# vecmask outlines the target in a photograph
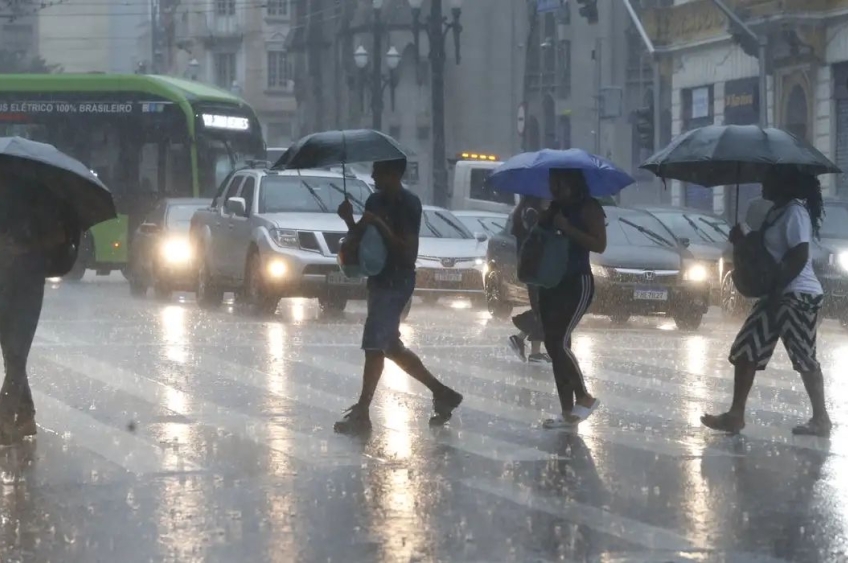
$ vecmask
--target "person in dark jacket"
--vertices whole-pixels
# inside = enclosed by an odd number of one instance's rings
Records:
[[[48,254],[69,243],[68,231],[58,212],[58,203],[38,193],[43,189],[24,186],[7,177],[0,180],[0,240],[0,341],[5,369],[5,377],[0,393],[0,445],[11,445],[24,437],[36,434],[35,408],[28,380],[27,361],[41,313],[48,265]]]
[[[538,287],[528,285],[527,289],[531,309],[513,317],[513,323],[520,332],[509,337],[508,344],[517,357],[523,361],[533,363],[550,363],[550,356],[541,351],[541,346],[544,340],[544,334],[539,316],[539,292]],[[516,247],[519,254],[528,234],[538,221],[540,215],[547,206],[547,202],[540,198],[532,196],[523,196],[513,212],[511,233],[516,239]],[[529,357],[526,353],[526,341],[530,341],[531,347]]]
[[[544,330],[546,348],[552,359],[554,377],[563,415],[544,421],[544,428],[560,428],[576,425],[590,416],[599,404],[599,400],[589,393],[579,362],[571,349],[573,333],[591,304],[594,294],[594,281],[590,261],[590,252],[603,253],[606,248],[606,218],[601,203],[591,195],[582,171],[574,169],[555,169],[550,171],[550,187],[554,200],[539,222],[550,227],[569,239],[568,254],[562,258],[568,263],[566,275],[556,287],[540,289],[540,316]]]

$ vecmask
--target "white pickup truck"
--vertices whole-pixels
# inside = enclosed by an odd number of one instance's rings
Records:
[[[365,299],[365,287],[361,280],[349,280],[343,276],[337,264],[336,256],[347,228],[336,212],[346,193],[360,215],[371,190],[363,181],[325,170],[275,171],[263,169],[242,169],[234,172],[222,185],[209,207],[197,211],[192,218],[190,234],[197,266],[197,300],[200,306],[209,308],[221,305],[225,291],[235,292],[237,302],[256,314],[269,314],[275,311],[280,298],[287,297],[317,298],[325,311],[343,311],[349,299]]]

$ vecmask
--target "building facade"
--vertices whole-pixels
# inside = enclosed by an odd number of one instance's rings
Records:
[[[528,43],[524,99],[527,103],[528,115],[523,143],[526,150],[545,148],[581,148],[605,157],[633,174],[638,183],[620,194],[622,204],[657,203],[669,200],[669,193],[652,175],[640,170],[637,166],[653,152],[653,133],[639,133],[637,114],[653,112],[653,61],[622,0],[599,0],[582,4],[559,0],[538,0],[527,4],[531,21]],[[660,82],[661,141],[670,140],[670,79],[665,71]],[[641,0],[631,2],[637,13],[664,4],[660,1]],[[594,11],[592,18],[579,12],[585,5]],[[648,117],[646,124],[653,127],[653,120]]]
[[[766,66],[768,76],[766,93],[761,98],[759,90],[759,62],[753,49],[745,48],[730,28],[725,17],[710,0],[677,1],[673,6],[649,14],[649,29],[671,68],[672,130],[674,135],[704,124],[758,124],[761,99],[766,99],[769,125],[784,128],[808,140],[844,169],[848,170],[848,17],[848,0],[795,1],[738,0],[727,2],[755,33],[768,39]],[[744,214],[748,200],[759,195],[759,186],[743,186],[739,195],[740,205],[736,210],[736,189],[707,190],[674,182],[672,188],[673,203],[704,208],[731,217]],[[848,197],[848,179],[843,175],[821,177],[828,194]]]
[[[362,127],[372,127],[374,120],[371,98],[375,77],[373,52],[378,42],[382,58],[382,130],[394,137],[413,152],[406,181],[426,201],[432,201],[432,81],[427,34],[421,29],[416,46],[409,0],[384,0],[377,21],[372,0],[299,0],[295,5],[294,31],[290,36],[289,48],[295,53],[295,78],[298,113],[298,135],[326,129]],[[479,152],[507,157],[519,151],[521,142],[517,124],[518,109],[521,104],[528,18],[525,3],[512,0],[466,0],[462,3],[460,44],[461,62],[455,63],[454,34],[446,33],[445,100],[445,146],[448,159],[462,152]],[[393,72],[388,66],[386,55],[392,47],[400,54],[399,64]],[[358,68],[354,54],[360,46],[368,55],[366,68]],[[422,25],[430,9],[429,1],[424,1],[421,10]],[[450,3],[444,0],[444,10],[448,21],[452,21]],[[374,31],[379,20],[380,41],[375,42]]]
[[[238,0],[194,0],[190,2],[177,2],[173,0],[159,0],[162,4],[153,44],[162,46],[162,69],[168,73],[206,82],[240,95],[254,108],[261,123],[269,147],[285,147],[291,143],[296,110],[294,96],[293,64],[286,45],[291,28],[293,6],[291,0],[266,0],[262,2],[246,2]]]
[[[19,60],[25,62],[39,56],[38,43],[38,29],[40,4],[33,2],[18,2],[14,3],[0,2],[0,50],[3,54],[4,59],[9,58],[3,62],[10,65]]]

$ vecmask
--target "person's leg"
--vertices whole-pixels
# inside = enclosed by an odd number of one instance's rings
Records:
[[[565,417],[569,415],[574,405],[574,391],[567,376],[567,359],[562,345],[567,329],[567,323],[563,322],[561,312],[563,297],[558,288],[540,290],[540,298],[541,310],[540,319],[544,329],[546,349],[552,361],[552,369],[563,416]]]
[[[734,367],[734,387],[731,408],[725,413],[717,415],[706,414],[701,417],[702,423],[709,428],[726,432],[735,433],[741,431],[745,426],[745,413],[747,401],[757,371],[764,370],[772,356],[779,336],[780,315],[773,315],[769,310],[769,304],[765,301],[760,301],[755,306],[740,330],[731,348],[729,360]]]
[[[781,339],[792,363],[793,367],[800,375],[811,402],[812,418],[806,423],[793,428],[793,433],[802,435],[829,436],[832,426],[826,405],[823,376],[817,357],[817,335],[818,319],[823,301],[822,297],[802,294],[788,295],[784,309],[786,320],[781,326]]]
[[[585,378],[577,358],[571,349],[572,335],[590,306],[594,295],[594,283],[591,275],[584,275],[569,283],[564,298],[561,313],[566,323],[560,344],[565,361],[563,374],[568,380],[574,392],[576,405],[583,408],[580,418],[585,418],[597,404],[597,400],[589,392],[585,382]]]

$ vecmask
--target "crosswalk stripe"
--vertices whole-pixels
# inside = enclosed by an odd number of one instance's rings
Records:
[[[245,366],[234,364],[221,358],[207,355],[196,360],[196,365],[202,370],[233,381],[250,386],[311,407],[331,412],[340,412],[351,404],[352,399],[346,399],[334,394],[324,392],[316,388],[287,381],[285,385],[287,392],[268,389],[266,374],[259,370]],[[426,432],[422,436],[461,451],[499,462],[545,461],[553,459],[560,459],[557,455],[503,441],[496,438],[463,429],[460,433],[440,432]],[[385,421],[381,424],[390,431],[405,434],[409,429],[397,427],[381,404],[374,404],[371,409],[383,414]],[[423,429],[428,426],[424,420],[417,420],[412,422],[415,428]]]
[[[39,406],[38,423],[43,429],[68,439],[132,473],[140,475],[177,472],[198,471],[201,467],[172,452],[166,450],[125,430],[121,430],[99,421],[49,395],[33,390],[34,399]]]
[[[221,429],[294,458],[311,465],[337,467],[359,467],[362,463],[361,453],[356,452],[348,442],[329,436],[318,440],[313,436],[286,429],[285,436],[291,447],[283,448],[261,437],[279,434],[280,425],[245,415],[206,401],[167,385],[153,381],[108,363],[86,356],[76,356],[72,358],[56,355],[45,359],[50,362],[81,375],[98,381],[154,405],[159,405],[203,425]],[[90,445],[99,453],[96,442]]]
[[[470,489],[500,498],[536,511],[542,512],[620,539],[656,552],[700,552],[704,554],[714,552],[714,548],[705,542],[690,540],[668,529],[655,526],[599,508],[553,495],[544,495],[527,488],[501,480],[483,479],[464,479],[460,482]],[[756,554],[753,559],[760,563],[785,563],[785,561],[767,556]],[[745,554],[737,553],[741,560],[750,560]]]
[[[710,448],[704,448],[702,444],[680,443],[671,438],[652,436],[645,433],[615,428],[604,428],[593,433],[592,437],[609,443],[675,457],[690,457],[694,455],[725,457],[735,457],[736,454]],[[492,399],[463,392],[465,399],[462,406],[493,416],[529,425],[538,425],[543,418],[553,416],[550,412],[530,409]],[[355,364],[323,356],[311,356],[295,357],[295,361],[311,365],[316,368],[340,376],[349,377],[357,372]],[[383,378],[390,387],[397,392],[420,396],[424,393],[400,389],[387,378]],[[472,366],[462,363],[454,365],[457,372],[463,373]],[[502,379],[488,378],[501,384],[515,376],[511,375]],[[551,393],[549,385],[541,391]],[[433,359],[428,357],[426,361],[429,362]]]
[[[459,363],[448,362],[443,359],[436,359],[428,357],[427,361],[439,365],[443,365],[445,369],[468,375],[472,377],[501,384],[510,387],[553,394],[553,382],[547,384],[532,378],[494,368],[487,368]],[[815,438],[792,436],[788,428],[780,428],[750,424],[744,431],[746,438],[759,440],[841,456],[848,455],[848,445],[836,444],[829,441]],[[639,415],[650,414],[659,418],[681,421],[679,410],[665,402],[661,403],[641,400],[631,397],[623,397],[611,392],[607,392],[599,397],[604,408],[615,412]],[[593,432],[593,437],[603,440],[606,429],[599,432]],[[594,370],[588,377],[590,384],[594,373],[603,374],[604,370]],[[651,386],[637,381],[635,385],[650,390]],[[753,415],[758,409],[753,409],[748,412]],[[615,378],[609,378],[610,382],[615,382]],[[691,447],[687,447],[689,453],[691,456]]]

